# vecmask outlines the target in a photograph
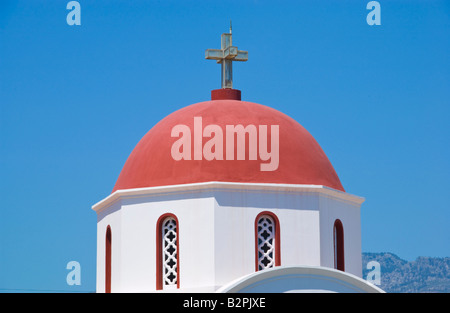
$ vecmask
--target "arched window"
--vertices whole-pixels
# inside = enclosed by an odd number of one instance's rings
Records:
[[[334,222],[333,233],[334,255],[334,268],[345,272],[344,248],[344,233],[343,226],[342,222],[338,219]]]
[[[255,270],[258,271],[280,265],[280,230],[278,218],[272,212],[262,212],[255,218]]]
[[[157,276],[156,281],[156,289],[160,290],[162,289],[179,288],[179,231],[178,220],[176,216],[172,214],[165,214],[159,218],[157,224],[157,236],[156,234],[157,241],[156,245],[157,249],[156,256],[157,254],[157,267],[156,272]]]
[[[111,293],[111,278],[112,248],[112,238],[111,229],[109,225],[107,227],[105,239],[105,293]]]

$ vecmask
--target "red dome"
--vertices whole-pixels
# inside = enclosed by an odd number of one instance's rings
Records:
[[[272,108],[254,103],[235,100],[215,100],[190,105],[171,114],[159,122],[144,136],[131,153],[122,170],[113,190],[160,186],[213,181],[230,182],[300,184],[322,185],[343,191],[345,191],[335,171],[324,152],[311,134],[292,118]],[[246,153],[245,160],[232,160],[225,158],[226,146],[226,125],[255,125],[258,130],[259,125],[267,125],[267,151],[271,149],[271,125],[279,125],[279,158],[278,167],[271,171],[262,171],[260,165],[269,162],[261,160],[258,154],[257,160],[249,160],[249,136],[246,140]],[[194,160],[194,117],[202,117],[203,130],[208,125],[212,124],[220,126],[223,130],[223,160],[206,160],[203,156],[201,160]],[[172,145],[180,138],[171,136],[173,127],[180,124],[185,125],[191,130],[192,146],[192,160],[175,160],[171,153]],[[203,136],[203,145],[212,138]],[[236,154],[236,139],[234,149]]]

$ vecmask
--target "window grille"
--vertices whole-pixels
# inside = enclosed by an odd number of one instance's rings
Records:
[[[177,271],[177,252],[177,229],[176,220],[172,217],[168,217],[163,221],[162,226],[162,242],[163,272],[162,270],[164,288],[171,287],[177,287],[178,274]]]
[[[259,218],[257,225],[257,236],[258,266],[258,270],[261,270],[273,267],[275,266],[275,223],[272,217],[268,215],[264,215]]]

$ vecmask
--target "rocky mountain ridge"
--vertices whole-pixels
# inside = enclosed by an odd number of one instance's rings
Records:
[[[413,261],[407,261],[400,258],[395,254],[387,252],[381,253],[362,253],[363,277],[365,280],[375,268],[373,267],[367,268],[367,264],[371,261],[377,261],[380,265],[380,280],[381,284],[378,287],[389,293],[450,293],[450,257],[441,258],[431,257],[419,257]]]

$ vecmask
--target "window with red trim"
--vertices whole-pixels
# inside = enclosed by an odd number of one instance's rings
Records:
[[[280,265],[280,235],[279,237],[280,230],[278,218],[271,212],[262,212],[255,218],[255,267],[256,271],[265,269]]]
[[[164,289],[179,288],[179,229],[178,220],[176,216],[172,214],[165,214],[159,218],[157,224],[157,236],[156,234],[157,242],[156,244],[157,248],[157,271],[156,288],[159,290]]]
[[[112,235],[110,226],[108,225],[107,227],[105,239],[105,293],[111,293],[111,277],[112,255]]]
[[[343,271],[345,271],[344,247],[344,231],[342,222],[338,219],[334,222],[333,233],[334,255],[334,268]]]

